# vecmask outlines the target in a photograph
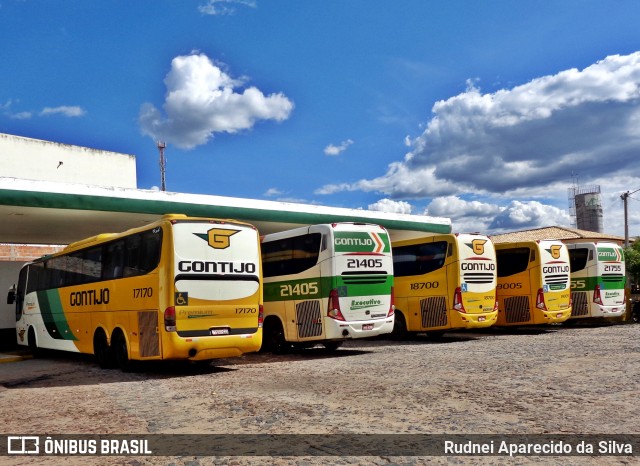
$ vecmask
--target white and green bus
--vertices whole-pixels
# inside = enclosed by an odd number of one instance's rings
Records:
[[[625,311],[625,290],[626,278],[624,254],[623,250],[619,245],[609,242],[583,242],[581,243],[567,244],[570,259],[571,271],[571,286],[573,302],[572,319],[620,317]]]
[[[262,259],[264,279],[264,316],[263,351],[279,352],[291,347],[310,347],[321,342],[327,349],[336,349],[347,339],[370,337],[392,332],[394,322],[393,285],[393,266],[389,234],[382,226],[360,223],[336,223],[315,225],[267,235],[262,238]]]

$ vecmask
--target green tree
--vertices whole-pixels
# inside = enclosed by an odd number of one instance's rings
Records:
[[[631,279],[632,284],[638,285],[640,278],[640,241],[636,241],[629,246],[630,247],[624,249],[625,259],[625,263],[626,269],[628,274]]]

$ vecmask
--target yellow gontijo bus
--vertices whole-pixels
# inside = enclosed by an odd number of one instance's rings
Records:
[[[259,235],[253,226],[240,222],[200,218],[190,218],[183,215],[167,215],[157,222],[119,234],[104,234],[71,244],[62,251],[26,264],[21,270],[17,287],[10,295],[10,301],[15,299],[18,343],[34,349],[43,348],[94,354],[102,367],[109,367],[115,364],[127,371],[133,360],[179,359],[197,361],[240,355],[260,349],[262,334],[262,289]]]
[[[449,329],[475,328],[487,327],[495,323],[497,317],[496,288],[496,260],[494,247],[488,237],[475,234],[445,234],[393,242],[393,250],[396,313],[393,336],[398,339],[405,337],[408,332],[425,332],[436,337]]]
[[[495,244],[498,268],[498,280],[497,291],[499,312],[496,326],[548,324],[566,321],[571,316],[570,263],[567,247],[560,241],[544,240],[542,241],[526,241]]]

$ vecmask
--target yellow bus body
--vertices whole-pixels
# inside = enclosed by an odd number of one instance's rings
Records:
[[[196,361],[235,356],[259,350],[262,342],[262,281],[258,232],[253,226],[240,222],[212,219],[192,218],[181,215],[166,215],[158,222],[120,234],[102,235],[72,244],[59,253],[27,265],[23,269],[25,276],[24,305],[19,307],[20,316],[16,324],[19,344],[37,348],[46,348],[95,354],[106,348],[102,363],[124,343],[124,360],[145,360],[176,359]],[[81,255],[87,250],[102,251],[102,262],[89,260],[84,256],[79,262],[84,268],[83,277],[105,267],[111,256],[104,256],[106,249],[132,237],[146,234],[158,234],[161,242],[157,265],[143,273],[133,270],[123,272],[115,279],[104,278],[105,271],[88,283],[56,287],[35,284],[38,279],[51,282],[52,278],[33,271],[54,267],[54,260],[67,260],[66,275],[71,274],[68,256]]]
[[[526,241],[495,244],[498,266],[498,276],[497,293],[499,310],[497,324],[499,326],[552,324],[566,321],[571,316],[570,265],[567,247],[560,241],[544,240],[546,241]]]
[[[457,329],[483,328],[493,325],[497,320],[496,297],[496,272],[495,253],[492,242],[485,236],[472,234],[445,234],[393,242],[394,270],[394,285],[396,312],[396,321],[400,327],[405,323],[407,332],[423,332],[439,334],[446,330]],[[404,331],[396,325],[398,337]]]

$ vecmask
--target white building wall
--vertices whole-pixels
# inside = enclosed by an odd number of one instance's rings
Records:
[[[6,177],[22,179],[68,183],[79,183],[98,186],[129,188],[137,188],[137,182],[135,156],[124,154],[22,137],[0,133],[0,177]]]

